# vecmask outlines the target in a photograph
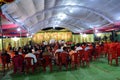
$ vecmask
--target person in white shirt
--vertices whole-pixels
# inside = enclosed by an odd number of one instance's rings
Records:
[[[85,51],[86,51],[90,49],[91,48],[87,45],[86,44]]]
[[[35,55],[32,53],[32,49],[29,49],[28,55],[27,53],[25,56],[26,57],[32,57],[34,59],[34,63],[33,61],[32,64],[37,63],[37,59]]]
[[[83,49],[80,45],[79,42],[76,46],[76,52],[80,50],[84,50]]]
[[[63,52],[63,50],[60,45],[57,50],[56,49],[55,53],[59,52]]]

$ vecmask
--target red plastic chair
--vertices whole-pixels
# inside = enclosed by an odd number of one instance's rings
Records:
[[[119,45],[116,49],[117,55],[119,58],[120,56],[120,47]]]
[[[27,54],[22,53],[23,58],[25,58],[25,55]]]
[[[35,53],[36,59],[37,57],[37,61],[36,65],[37,67],[41,65],[40,54]]]
[[[57,65],[60,65],[60,56],[61,52],[57,52],[56,54],[55,52],[55,61]]]
[[[109,48],[108,43],[105,43],[102,51],[103,53],[104,56],[105,54],[105,58],[107,56]]]
[[[89,58],[91,62],[93,59],[93,46],[92,48],[90,47],[89,51],[88,49],[89,54]]]
[[[98,59],[99,58],[100,58],[101,51],[101,47],[99,46],[98,45],[95,49],[94,60]]]
[[[14,68],[14,73],[15,73],[19,70],[21,73],[23,71],[24,67],[24,57],[21,55],[16,55],[18,56],[14,56],[12,59],[13,64]]]
[[[46,67],[49,66],[50,67],[50,71],[52,71],[52,60],[50,55],[43,55],[43,59],[42,64],[44,71],[46,71]]]
[[[84,52],[84,50],[80,50],[76,52],[79,54],[79,62],[81,66],[82,59]]]
[[[116,65],[118,65],[118,57],[117,52],[114,48],[110,48],[108,55],[108,64],[112,65],[112,61],[115,60],[116,61]]]
[[[25,70],[27,74],[31,68],[33,73],[35,68],[34,58],[30,57],[25,57],[24,62],[25,60]]]
[[[89,60],[90,62],[89,55],[89,50],[86,51],[85,50],[82,58],[82,62],[83,66],[85,66],[85,62],[88,67],[89,65]]]
[[[80,65],[79,60],[79,53],[73,53],[71,56],[71,62],[72,68],[74,68]]]
[[[68,61],[69,55],[68,54],[63,52],[63,53],[60,54],[60,62],[59,69],[61,70],[62,69],[62,65],[65,65],[66,67],[66,71],[68,68],[68,63],[69,59]]]

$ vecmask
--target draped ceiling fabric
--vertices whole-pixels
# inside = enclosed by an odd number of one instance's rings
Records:
[[[2,28],[3,36],[9,37],[16,36],[20,36],[20,32],[16,30],[18,29],[17,28],[21,27],[20,26],[16,24],[15,24],[7,19],[6,18],[3,14],[1,17]],[[26,31],[25,30],[21,30],[22,32],[22,36],[26,36]],[[0,37],[2,35],[0,32]]]
[[[100,29],[104,31],[109,31],[110,30],[117,29],[117,31],[120,27],[119,28],[120,14],[120,0],[16,0],[15,2],[8,4],[3,5],[2,7],[2,11],[6,18],[15,23],[19,25],[28,32],[33,33],[35,33],[42,29],[50,27],[61,27],[66,28],[69,30],[70,30],[75,33],[78,33],[88,31],[86,30]],[[105,27],[107,27],[107,30],[106,29]],[[111,28],[112,26],[112,29]]]

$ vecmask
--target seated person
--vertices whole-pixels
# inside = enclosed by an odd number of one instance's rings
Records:
[[[79,43],[76,45],[76,51],[83,50],[83,49]]]
[[[58,48],[55,52],[55,53],[59,52],[63,52],[63,49],[61,49],[61,46],[58,46]]]
[[[68,55],[68,51],[67,47],[63,47],[63,49],[62,53],[67,53]]]
[[[6,50],[2,52],[4,53],[1,54],[1,56],[6,56],[6,58],[7,58],[5,62],[8,64],[9,63],[10,63],[11,56],[8,54]]]
[[[74,45],[73,47],[72,45],[71,50],[69,53],[69,54],[71,58],[72,54],[76,53]]]
[[[34,63],[33,61],[32,64],[37,63],[37,59],[35,55],[32,53],[32,49],[29,49],[28,53],[24,56],[27,57],[32,57],[34,59]]]
[[[87,45],[86,44],[85,51],[87,51],[91,48]]]

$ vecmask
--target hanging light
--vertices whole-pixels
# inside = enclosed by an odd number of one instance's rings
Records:
[[[17,28],[18,33],[20,30],[21,32],[21,28]]]
[[[96,34],[98,31],[99,30],[95,30]]]
[[[87,37],[87,35],[85,34],[83,34],[83,37]]]
[[[29,34],[29,33],[27,33],[26,35],[28,38]]]
[[[67,15],[63,13],[59,13],[57,16],[60,20],[64,20],[67,16]]]

